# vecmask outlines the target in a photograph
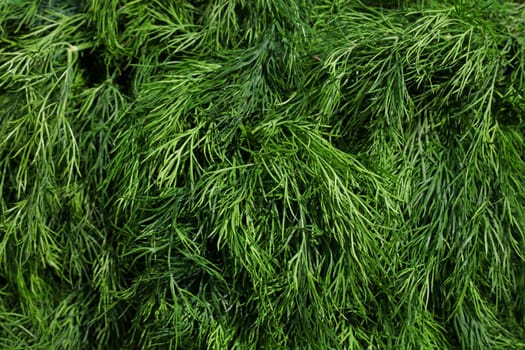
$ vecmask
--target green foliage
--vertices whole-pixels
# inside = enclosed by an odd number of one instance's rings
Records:
[[[42,0],[5,0],[0,3],[0,219],[0,349],[525,349],[525,140],[525,5],[501,1],[364,1],[218,0],[214,1]]]

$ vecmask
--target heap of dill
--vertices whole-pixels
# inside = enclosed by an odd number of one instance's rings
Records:
[[[0,8],[0,349],[525,349],[525,37],[525,5],[506,1],[463,1],[189,0],[2,0]]]

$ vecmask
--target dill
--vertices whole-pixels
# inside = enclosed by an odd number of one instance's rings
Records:
[[[213,1],[55,0],[7,0],[0,3],[0,223],[0,348],[14,349],[525,349],[525,191],[525,123],[525,6],[515,1],[359,1],[217,0]]]

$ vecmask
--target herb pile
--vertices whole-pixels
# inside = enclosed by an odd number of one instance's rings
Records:
[[[512,349],[525,347],[525,5],[503,1],[438,1],[216,0],[212,1],[64,0],[4,0],[0,2],[0,334],[1,349]]]

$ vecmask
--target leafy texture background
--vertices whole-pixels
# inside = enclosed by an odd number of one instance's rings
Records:
[[[433,1],[217,0],[213,1],[41,0],[2,0],[0,7],[0,348],[9,349],[525,349],[525,123],[525,5],[502,1]]]

